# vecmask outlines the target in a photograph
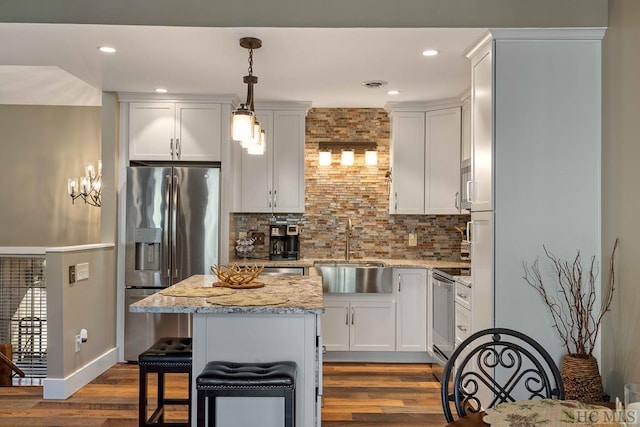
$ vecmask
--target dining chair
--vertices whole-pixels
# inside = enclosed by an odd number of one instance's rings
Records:
[[[441,384],[441,396],[444,415],[449,423],[454,421],[451,405],[455,407],[457,414],[460,418],[504,402],[513,402],[517,400],[545,399],[549,398],[564,400],[564,388],[558,367],[546,350],[534,340],[520,332],[504,328],[491,328],[474,333],[458,345],[446,364]]]

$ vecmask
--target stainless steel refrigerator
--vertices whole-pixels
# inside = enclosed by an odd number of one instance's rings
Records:
[[[191,336],[190,314],[161,314],[129,313],[129,305],[195,274],[208,274],[211,264],[218,264],[220,168],[189,166],[158,167],[138,166],[127,168],[125,275],[125,324],[124,357],[126,361],[137,361],[137,356],[162,336]]]

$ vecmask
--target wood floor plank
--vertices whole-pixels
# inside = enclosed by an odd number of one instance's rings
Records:
[[[323,367],[323,395],[322,427],[425,427],[442,426],[446,424],[440,404],[440,387],[431,374],[430,364],[346,363],[325,363]],[[117,364],[66,400],[43,400],[41,386],[0,387],[0,426],[21,427],[31,426],[44,427],[80,426],[91,427],[138,427],[138,367],[133,364]],[[187,374],[173,374],[166,377],[167,394],[176,397],[187,395]],[[166,418],[170,420],[185,420],[188,415],[183,406],[168,407]],[[149,405],[154,406],[156,393],[156,378],[152,376],[149,382]]]

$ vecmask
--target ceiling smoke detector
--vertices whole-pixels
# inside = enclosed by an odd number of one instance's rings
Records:
[[[388,82],[380,80],[373,80],[369,81],[363,81],[361,84],[366,87],[371,88],[379,88],[384,86],[388,84]]]

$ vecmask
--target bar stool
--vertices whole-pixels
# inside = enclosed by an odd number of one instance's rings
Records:
[[[285,427],[293,427],[295,423],[295,379],[297,366],[295,362],[283,361],[268,363],[239,363],[219,361],[214,361],[208,363],[196,380],[197,400],[197,427],[205,427],[205,413],[208,405],[208,411],[207,427],[215,427],[215,416],[216,398],[223,396],[246,397],[284,397]]]
[[[191,415],[191,405],[192,353],[192,338],[165,337],[160,339],[138,357],[139,371],[139,427],[165,426],[182,427],[190,427]],[[164,377],[165,373],[189,373],[189,398],[165,398],[165,390]],[[189,414],[188,422],[164,422],[165,405],[187,405]],[[147,419],[148,373],[157,373],[157,406],[152,415]]]

